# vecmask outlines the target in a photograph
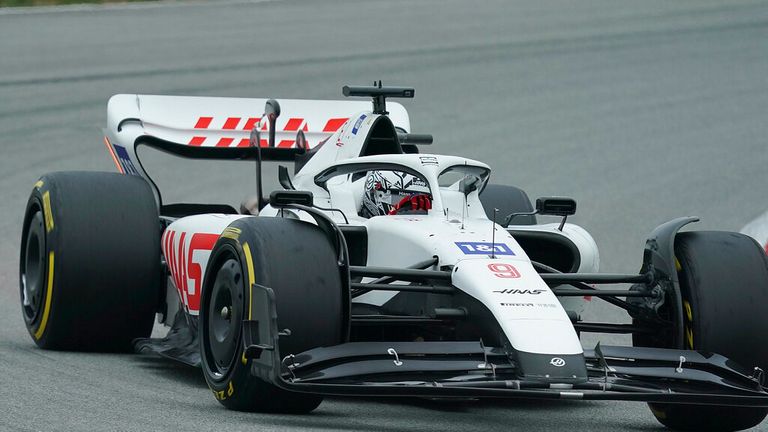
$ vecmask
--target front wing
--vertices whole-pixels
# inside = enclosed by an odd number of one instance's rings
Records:
[[[281,356],[278,346],[279,333],[273,290],[254,284],[251,298],[255,319],[244,323],[245,358],[250,359],[252,374],[285,390],[328,395],[392,396],[479,398],[612,400],[763,407],[768,407],[768,394],[761,369],[748,370],[721,355],[684,350],[606,346],[584,351],[589,376],[583,381],[567,383],[517,379],[513,360],[499,348],[486,347],[480,342],[354,342]]]

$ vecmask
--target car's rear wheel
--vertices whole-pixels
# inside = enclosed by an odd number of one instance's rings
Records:
[[[348,301],[342,283],[336,252],[324,234],[317,226],[291,219],[250,217],[233,222],[228,231],[240,234],[221,237],[212,251],[203,286],[200,317],[201,356],[205,379],[219,402],[230,410],[290,413],[306,413],[316,408],[323,401],[321,396],[286,391],[251,374],[251,360],[245,360],[242,333],[243,319],[249,319],[250,284],[254,283],[274,289],[279,329],[290,329],[290,336],[281,337],[279,347],[281,357],[318,347],[342,344],[347,333]]]
[[[497,223],[501,223],[508,215],[515,213],[528,213],[533,211],[533,207],[527,194],[521,189],[513,186],[488,184],[479,196],[487,217],[492,220],[495,218]],[[536,225],[536,215],[521,215],[513,218],[509,225]],[[498,210],[494,217],[494,208]]]
[[[147,183],[138,177],[96,172],[60,172],[45,175],[35,185],[26,208],[20,250],[20,294],[25,324],[36,345],[46,349],[101,351],[130,351],[133,339],[148,336],[152,328],[162,280],[160,256],[160,227],[154,196]]]
[[[684,348],[717,353],[725,356],[748,368],[759,367],[768,371],[768,322],[765,318],[765,306],[768,302],[768,259],[757,243],[749,237],[736,233],[711,231],[707,232],[686,232],[678,234],[675,240],[675,250],[684,309]],[[658,421],[672,429],[690,431],[733,431],[746,429],[761,423],[768,413],[768,408],[755,408],[652,403],[648,405]],[[635,344],[642,344],[643,338],[635,338]],[[662,347],[677,348],[668,343],[662,343]]]

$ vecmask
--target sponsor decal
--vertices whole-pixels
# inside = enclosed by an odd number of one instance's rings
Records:
[[[521,276],[519,272],[513,265],[504,263],[490,263],[487,267],[496,277],[501,278],[520,278]]]
[[[503,255],[514,256],[515,254],[508,245],[501,243],[479,242],[455,242],[455,244],[465,255],[490,255],[492,252],[496,255]]]
[[[234,394],[234,389],[232,381],[230,381],[227,386],[226,393],[224,390],[220,391],[217,391],[212,389],[214,396],[216,399],[221,401],[225,400],[230,397]]]
[[[366,117],[366,115],[364,114],[362,115],[361,115],[355,123],[352,129],[352,134],[355,135],[356,135],[362,124],[362,123]]]
[[[554,304],[548,303],[509,303],[503,302],[499,305],[506,307],[535,307],[550,308],[554,308],[558,307]]]
[[[54,222],[52,210],[51,205],[50,191],[48,190],[43,193],[42,198],[43,198],[44,216],[46,232],[49,233],[54,229]]]
[[[126,174],[136,175],[140,175],[134,164],[132,162],[126,148],[119,145],[114,145],[115,152],[118,159],[123,169]]]
[[[219,235],[204,233],[196,233],[192,235],[188,246],[186,240],[187,232],[181,232],[179,236],[176,231],[168,230],[164,234],[163,247],[169,267],[171,270],[173,281],[190,312],[199,310],[201,286],[206,264]]]
[[[239,229],[235,227],[228,227],[223,230],[221,237],[228,238],[237,241],[242,231]]]
[[[438,161],[436,157],[430,156],[423,156],[419,157],[420,160],[422,165],[438,165]]]
[[[339,131],[337,137],[336,147],[343,147],[344,145],[343,138],[345,134],[346,130],[346,127],[342,127]]]
[[[543,289],[505,289],[503,290],[494,290],[493,293],[508,294],[521,294],[538,295],[547,291]]]
[[[403,186],[403,189],[407,189],[412,186],[416,186],[426,188],[428,187],[427,183],[423,180],[417,177],[413,177],[413,178]]]
[[[550,364],[553,366],[558,367],[562,367],[566,365],[566,361],[563,359],[558,357],[554,357],[550,360]]]

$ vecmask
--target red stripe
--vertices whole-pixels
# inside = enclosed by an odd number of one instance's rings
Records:
[[[174,245],[173,240],[175,235],[175,231],[171,231],[168,237],[167,250],[167,254],[166,258],[170,269],[171,269],[171,273],[174,284],[178,287],[178,281],[176,277],[178,273],[177,272],[175,264],[176,264],[174,257]]]
[[[212,121],[213,117],[200,117],[194,127],[196,129],[207,129]]]
[[[166,259],[166,262],[168,262],[168,251],[167,242],[169,235],[170,231],[166,230],[163,234],[162,239],[162,251]]]
[[[201,265],[197,263],[193,262],[193,252],[197,250],[212,250],[219,237],[217,234],[212,234],[196,233],[191,237],[190,244],[186,258],[187,268],[185,272],[194,285],[194,294],[190,294],[188,289],[188,305],[191,310],[199,310],[202,280],[203,278]]]
[[[200,136],[195,136],[190,139],[189,144],[191,146],[201,146],[204,142],[206,139],[206,137]]]
[[[168,267],[170,268],[170,262],[167,244],[168,244],[168,239],[170,231],[171,230],[167,230],[163,233],[162,238],[162,251],[167,263]]]
[[[216,147],[229,147],[230,145],[234,140],[234,138],[222,138],[217,142]]]
[[[229,117],[225,122],[223,128],[225,130],[232,130],[236,128],[239,123],[241,119],[242,118],[236,117]]]
[[[250,131],[251,131],[260,120],[260,118],[248,118],[245,123],[243,130]]]
[[[284,131],[298,131],[301,126],[302,122],[303,124],[304,119],[300,118],[290,118],[286,124]]]
[[[324,128],[323,127],[323,132],[334,132],[338,130],[347,120],[350,120],[347,118],[332,118],[334,119],[329,119]]]
[[[185,238],[186,232],[182,232],[179,242],[178,257],[180,268],[179,276],[181,287],[180,287],[184,292],[188,292],[188,288],[186,282],[186,259],[184,251],[185,251]],[[190,299],[187,299],[188,304]]]
[[[239,143],[238,142],[237,147],[249,147],[250,145],[250,139],[241,139]]]

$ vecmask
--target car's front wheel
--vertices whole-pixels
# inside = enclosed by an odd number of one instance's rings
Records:
[[[260,217],[251,217],[234,221],[227,230],[239,234],[220,237],[212,252],[203,286],[200,315],[201,360],[205,378],[215,397],[223,405],[232,410],[283,413],[305,413],[313,410],[322,402],[322,396],[289,392],[263,380],[251,373],[251,361],[243,355],[243,319],[252,319],[250,308],[250,285],[257,284],[268,287],[274,291],[279,329],[291,331],[280,337],[279,350],[282,357],[318,347],[337,345],[343,342],[348,332],[348,305],[336,252],[322,231],[315,225],[291,219]]]
[[[710,231],[706,232],[686,232],[676,235],[675,252],[684,310],[684,348],[721,354],[748,368],[759,367],[768,371],[768,321],[765,316],[765,307],[768,303],[768,258],[753,239],[738,233]],[[768,408],[760,408],[652,403],[648,405],[657,420],[671,429],[689,431],[733,431],[746,429],[760,424],[768,414]],[[652,345],[670,348],[680,348],[656,339]],[[635,344],[645,345],[642,338],[636,337]]]

